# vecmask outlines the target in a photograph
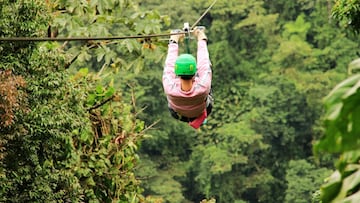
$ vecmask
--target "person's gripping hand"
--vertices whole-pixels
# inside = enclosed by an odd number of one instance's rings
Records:
[[[169,33],[173,35],[170,35],[170,42],[175,43],[177,43],[183,39],[185,35],[182,33],[181,32],[183,31],[179,29],[175,30],[173,30]],[[182,34],[173,34],[175,33],[180,33]]]
[[[193,32],[193,34],[197,39],[198,40],[207,40],[207,37],[205,33],[205,27],[201,26],[197,26],[197,28],[196,26]]]

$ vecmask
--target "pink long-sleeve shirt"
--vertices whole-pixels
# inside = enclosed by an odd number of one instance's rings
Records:
[[[181,90],[180,78],[175,75],[174,69],[176,60],[178,56],[178,44],[173,43],[168,45],[168,52],[165,64],[163,75],[163,85],[164,91],[167,96],[169,107],[181,115],[190,118],[194,118],[200,116],[203,112],[206,107],[206,103],[205,101],[210,91],[212,77],[211,64],[207,47],[207,42],[204,40],[199,40],[197,43],[197,71],[193,85],[190,91],[185,91]]]

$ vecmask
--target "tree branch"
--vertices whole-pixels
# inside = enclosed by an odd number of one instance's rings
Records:
[[[89,110],[89,112],[100,107],[104,105],[108,102],[114,99],[115,97],[115,95],[114,95],[110,97],[95,105],[87,109],[88,112]]]

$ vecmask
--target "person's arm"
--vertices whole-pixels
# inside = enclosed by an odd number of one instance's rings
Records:
[[[165,61],[165,65],[163,73],[163,84],[164,90],[166,94],[171,91],[174,86],[175,88],[175,79],[176,77],[174,69],[175,67],[175,63],[178,56],[178,43],[184,36],[184,34],[173,34],[181,32],[181,30],[172,30],[171,33],[172,34],[170,37],[167,56]]]
[[[209,53],[207,47],[207,41],[203,39],[199,39],[197,43],[198,48],[197,49],[197,71],[199,78],[200,79],[199,84],[207,88],[210,88],[211,86],[212,74],[211,66],[211,62],[209,57]]]
[[[162,80],[163,80],[163,86],[166,94],[171,89],[174,87],[175,83],[174,81],[176,76],[174,71],[175,63],[176,59],[178,55],[178,44],[176,43],[169,43],[168,47],[168,51],[165,63]]]
[[[199,84],[207,90],[210,90],[211,86],[212,74],[211,66],[211,62],[209,57],[209,53],[207,47],[207,37],[205,33],[205,27],[201,26],[195,28],[194,33],[194,34],[198,41],[197,44],[197,72],[199,79]]]

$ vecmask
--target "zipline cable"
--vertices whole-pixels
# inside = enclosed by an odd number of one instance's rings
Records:
[[[213,2],[204,12],[199,18],[191,27],[190,29],[193,30],[196,26],[203,18],[210,10],[215,4],[217,1],[218,0],[214,0]]]
[[[0,38],[0,42],[17,42],[15,41],[22,42],[31,41],[35,42],[48,41],[84,41],[109,40],[113,40],[132,39],[149,38],[166,36],[182,34],[189,34],[203,18],[215,4],[217,0],[214,0],[214,1],[205,11],[193,25],[191,26],[190,31],[186,32],[173,33],[159,34],[141,35],[131,36],[119,36],[97,37],[58,37],[54,38],[50,37],[2,37]]]
[[[3,41],[77,41],[106,40],[113,40],[130,39],[149,38],[174,35],[182,34],[186,34],[188,32],[180,32],[178,33],[156,34],[145,35],[127,36],[118,36],[98,37],[58,37],[54,38],[46,37],[7,37],[0,38],[0,42]]]

